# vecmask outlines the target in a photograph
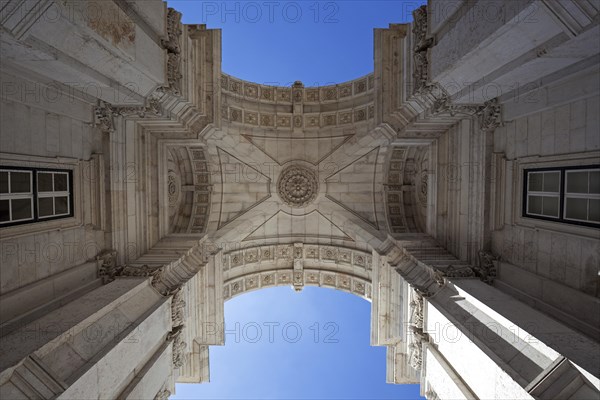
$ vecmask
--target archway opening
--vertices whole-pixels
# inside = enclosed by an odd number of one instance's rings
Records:
[[[208,28],[222,28],[223,72],[245,80],[267,85],[290,86],[296,79],[304,82],[305,86],[325,86],[355,79],[373,71],[373,28],[387,28],[389,23],[411,22],[413,10],[424,4],[426,0],[393,2],[385,1],[261,2],[168,0],[168,5],[183,13],[182,21],[186,24],[206,24]]]
[[[250,398],[279,399],[341,398],[368,399],[419,399],[419,385],[390,385],[385,383],[386,369],[386,349],[382,347],[373,347],[369,345],[371,304],[359,296],[337,290],[309,286],[297,293],[289,286],[278,286],[242,294],[225,302],[225,346],[211,346],[210,351],[210,367],[211,383],[201,385],[177,384],[176,394],[172,399],[246,399]]]

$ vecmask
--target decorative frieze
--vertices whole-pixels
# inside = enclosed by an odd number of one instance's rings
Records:
[[[175,327],[172,331],[168,333],[166,338],[168,342],[172,342],[172,361],[174,368],[181,368],[185,364],[186,358],[186,353],[187,343],[183,340],[182,335],[183,329],[183,325]]]
[[[416,370],[420,371],[422,367],[423,357],[423,343],[429,342],[429,335],[423,331],[424,329],[424,298],[424,294],[428,294],[411,285],[410,295],[411,299],[410,305],[411,313],[409,321],[409,365]]]
[[[483,108],[480,113],[480,129],[484,132],[491,132],[495,130],[498,126],[502,125],[501,106],[499,103],[497,97],[493,99],[485,102]]]
[[[172,294],[171,305],[171,312],[172,326],[175,327],[184,325],[185,319],[185,309],[186,303],[183,298],[182,289],[178,289]]]
[[[181,57],[180,40],[182,33],[181,14],[172,8],[168,8],[167,15],[167,39],[162,42],[163,47],[167,50],[167,80],[168,86],[164,89],[175,95],[181,95],[181,81],[182,77],[181,68]]]
[[[100,129],[103,132],[109,133],[115,131],[114,117],[123,116],[136,116],[141,118],[154,117],[158,117],[162,115],[161,99],[164,95],[163,89],[158,89],[146,98],[144,106],[114,106],[104,101],[100,100],[94,110],[94,125]]]
[[[427,38],[427,6],[423,5],[413,11],[413,24],[412,28],[414,45],[413,43],[413,81],[414,86],[413,93],[420,93],[425,87],[426,89],[429,79],[429,71],[428,49],[432,46],[433,42],[432,38]]]

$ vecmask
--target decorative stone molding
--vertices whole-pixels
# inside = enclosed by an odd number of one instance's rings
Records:
[[[95,126],[99,128],[103,132],[109,133],[114,131],[113,116],[113,110],[111,106],[107,103],[100,100],[98,106],[96,106],[94,110],[95,122]]]
[[[386,170],[385,193],[387,220],[390,233],[397,234],[412,232],[421,232],[424,228],[426,217],[426,211],[428,191],[428,176],[427,165],[428,151],[426,146],[396,146],[392,148]]]
[[[171,312],[172,326],[174,327],[183,326],[185,321],[185,309],[186,303],[183,298],[182,291],[181,289],[177,289],[172,295],[171,306]]]
[[[430,388],[425,392],[425,396],[427,400],[440,400],[439,396],[437,394],[433,389]]]
[[[144,118],[152,116],[160,116],[162,113],[162,108],[160,102],[161,98],[165,95],[162,89],[158,89],[146,98],[146,104],[142,106],[125,107],[121,106],[117,107],[111,106],[113,112],[113,116],[119,115],[124,116],[129,116],[136,115],[141,118]]]
[[[115,279],[113,273],[116,267],[116,260],[117,252],[113,250],[109,250],[102,253],[96,256],[97,272],[97,276],[102,279],[104,284],[105,284]]]
[[[168,389],[164,388],[163,388],[155,395],[154,400],[168,400],[172,393]]]
[[[290,206],[296,208],[303,208],[313,202],[317,195],[319,187],[317,178],[314,172],[308,168],[300,165],[292,165],[287,167],[282,171],[277,183],[278,194],[283,201]]]
[[[181,70],[180,40],[182,33],[181,14],[172,8],[168,8],[167,15],[167,39],[162,42],[163,47],[167,50],[167,81],[168,85],[165,89],[175,95],[181,95],[181,80],[183,76]]]
[[[479,253],[479,266],[475,267],[475,271],[481,280],[485,283],[491,285],[494,279],[497,275],[497,271],[494,262],[498,258],[485,250],[481,250]]]
[[[175,53],[180,53],[180,44],[179,39],[182,33],[181,14],[172,8],[167,8],[167,22],[166,26],[167,34],[167,39],[162,40],[162,46],[169,51]]]
[[[294,290],[298,292],[303,290],[304,284],[304,252],[302,243],[295,243],[293,247],[293,284]]]
[[[186,358],[186,349],[187,345],[182,337],[183,325],[180,325],[167,334],[166,340],[169,342],[173,342],[172,347],[172,361],[174,368],[181,368],[185,364]]]
[[[423,343],[429,342],[429,335],[423,332],[423,330],[414,326],[410,326],[410,333],[411,337],[409,345],[409,363],[411,367],[418,371],[420,371],[422,367],[423,357]]]
[[[149,267],[148,265],[136,266],[118,266],[112,261],[103,261],[98,270],[98,276],[102,278],[104,284],[110,283],[116,279],[116,277],[153,277],[153,282],[155,276],[160,274],[162,267]]]
[[[424,317],[423,312],[424,306],[424,302],[422,294],[418,289],[413,288],[412,293],[412,299],[410,303],[411,313],[410,324],[416,328],[423,329],[423,321]]]
[[[495,131],[496,127],[501,126],[502,121],[501,112],[501,106],[499,103],[497,98],[493,99],[485,102],[483,108],[480,113],[480,129],[484,132],[490,132]]]
[[[460,278],[475,277],[475,272],[471,266],[465,266],[455,267],[454,265],[450,265],[441,271],[440,271],[445,277],[450,278]]]
[[[419,93],[427,86],[429,78],[429,64],[427,50],[433,45],[433,38],[427,38],[427,17],[427,6],[424,5],[413,11],[413,19],[414,19],[412,28],[414,44],[413,47],[413,59],[414,63],[413,68],[413,78],[414,88],[413,93]]]
[[[162,116],[162,107],[160,103],[161,99],[164,95],[164,92],[160,89],[158,89],[146,98],[145,106],[114,106],[104,101],[100,100],[94,111],[95,119],[94,123],[101,131],[109,133],[114,131],[115,129],[113,118],[117,116],[137,116],[141,118]]]
[[[167,191],[169,207],[175,207],[178,202],[181,189],[181,185],[178,177],[174,171],[169,171],[167,177]]]
[[[453,104],[445,89],[437,83],[433,85],[429,85],[428,89],[429,89],[432,95],[434,93],[435,99],[431,108],[431,113],[436,116],[443,115],[448,115],[452,117],[461,116],[471,117],[480,114],[484,108],[484,105],[472,104]]]

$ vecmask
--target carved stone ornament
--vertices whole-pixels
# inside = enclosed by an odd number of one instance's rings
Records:
[[[167,336],[167,341],[173,341],[172,354],[172,363],[175,368],[181,368],[185,364],[186,358],[186,352],[185,352],[187,345],[182,337],[183,325],[174,328]]]
[[[420,371],[422,367],[423,357],[422,351],[423,343],[429,342],[429,335],[422,330],[414,326],[410,326],[411,336],[409,347],[409,363],[411,367],[418,371]]]
[[[179,53],[180,51],[179,37],[180,37],[182,33],[181,14],[172,8],[168,8],[167,13],[167,39],[162,41],[162,46],[169,51],[175,53]]]
[[[420,189],[418,193],[418,197],[419,201],[422,206],[426,206],[427,204],[428,192],[428,186],[429,174],[427,170],[423,170],[421,173],[420,180]]]
[[[167,189],[168,201],[169,207],[175,207],[179,199],[180,189],[181,191],[180,184],[178,177],[173,170],[168,172],[167,179]]]
[[[160,101],[164,93],[162,90],[158,89],[146,98],[145,106],[113,106],[101,100],[99,102],[98,106],[95,107],[95,125],[100,128],[101,131],[109,133],[115,131],[113,117],[120,116],[130,116],[135,115],[141,118],[161,116],[162,112]]]
[[[106,251],[96,257],[97,269],[97,276],[103,279],[103,283],[108,283],[107,280],[110,279],[110,281],[114,280],[114,274],[111,278],[111,274],[113,274],[116,268],[116,251]]]
[[[476,275],[485,283],[491,285],[494,279],[497,275],[497,271],[494,261],[499,259],[487,251],[481,250],[483,251],[479,251],[479,266],[475,268]]]
[[[100,128],[101,131],[106,132],[114,132],[113,117],[113,110],[111,106],[107,103],[103,101],[99,101],[98,105],[95,109],[95,125]]]
[[[154,398],[154,400],[168,400],[172,393],[167,389],[165,387],[158,392]]]
[[[501,114],[501,106],[498,102],[497,98],[491,100],[484,103],[484,106],[480,113],[480,129],[484,132],[489,132],[494,131],[496,127],[500,126],[502,121]]]
[[[97,257],[97,262],[99,263],[98,270],[98,277],[102,278],[104,284],[110,283],[116,279],[116,277],[153,277],[153,283],[157,275],[159,275],[163,267],[151,267],[144,265],[139,267],[129,266],[117,266],[114,258],[116,255],[116,251],[115,254],[111,256],[104,255],[106,256]]]
[[[410,303],[411,313],[410,324],[418,328],[423,329],[423,297],[418,290],[413,290],[412,296],[413,298]]]
[[[433,389],[429,388],[425,393],[425,396],[427,400],[439,400],[439,396],[437,394]]]
[[[413,19],[414,19],[412,28],[414,44],[413,47],[413,58],[414,64],[413,68],[414,92],[415,93],[421,92],[427,85],[428,79],[429,60],[428,62],[427,50],[433,45],[433,38],[427,38],[427,31],[428,25],[427,18],[427,6],[423,5],[413,11]]]
[[[291,165],[283,170],[277,182],[277,190],[280,198],[287,204],[292,207],[299,208],[305,207],[314,201],[318,193],[318,181],[314,172],[308,168],[298,165]]]
[[[474,277],[475,275],[474,270],[469,266],[465,266],[457,267],[450,265],[442,272],[445,277],[452,278],[459,278]]]
[[[184,325],[185,319],[185,307],[186,303],[183,299],[182,290],[178,288],[173,295],[171,305],[171,312],[172,326],[176,327]]]
[[[181,57],[180,38],[182,34],[181,14],[172,8],[168,8],[167,17],[167,39],[162,41],[162,45],[167,51],[167,79],[168,85],[165,89],[175,95],[181,95],[181,81],[182,77],[181,68]]]
[[[422,94],[429,94],[435,98],[431,107],[431,113],[434,115],[448,115],[452,117],[459,115],[459,116],[463,115],[469,117],[479,115],[485,107],[479,104],[453,104],[446,90],[440,85],[435,83],[433,84],[428,84],[427,87],[422,90]]]

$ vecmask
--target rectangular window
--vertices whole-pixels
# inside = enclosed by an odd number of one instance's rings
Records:
[[[0,227],[68,217],[73,216],[72,186],[72,172],[68,170],[57,170],[14,167],[0,167]]]
[[[528,169],[524,171],[524,192],[523,217],[537,218],[587,226],[600,227],[600,166],[586,166],[584,167],[572,167],[537,169]]]

